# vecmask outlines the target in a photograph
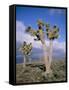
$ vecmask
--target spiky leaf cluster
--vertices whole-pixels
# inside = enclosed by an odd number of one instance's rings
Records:
[[[48,23],[46,26],[46,30],[47,38],[51,40],[57,39],[59,35],[59,29],[55,24],[52,29],[50,29],[50,25]]]
[[[35,36],[36,35],[36,31],[31,28],[31,26],[29,26],[26,28],[26,32],[30,34],[31,36]]]
[[[32,48],[32,44],[31,43],[29,44],[23,43],[22,47],[21,48],[21,49],[24,54],[25,55],[29,55],[31,52]]]
[[[41,20],[37,20],[37,22],[38,26],[43,27],[44,25],[44,24]]]
[[[59,29],[55,24],[52,29],[50,26],[50,24],[46,23],[47,24],[44,23],[40,20],[38,20],[37,23],[38,26],[38,30],[37,31],[32,29],[29,25],[29,27],[27,27],[26,32],[33,36],[36,36],[37,37],[37,41],[38,39],[39,41],[41,36],[39,35],[44,35],[43,30],[44,32],[43,28],[45,27],[46,34],[48,39],[51,40],[57,39],[59,36]]]

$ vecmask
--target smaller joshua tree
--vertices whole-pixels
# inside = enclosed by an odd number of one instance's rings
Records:
[[[32,43],[28,44],[24,41],[22,45],[19,50],[22,51],[22,52],[24,56],[24,60],[23,67],[27,66],[26,65],[26,63],[27,55],[28,57],[31,53],[32,49]]]

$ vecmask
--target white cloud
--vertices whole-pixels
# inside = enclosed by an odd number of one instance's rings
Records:
[[[22,41],[27,41],[25,42],[30,43],[30,41],[33,45],[33,47],[40,48],[41,48],[41,43],[40,45],[41,42],[40,41],[38,42],[36,41],[35,43],[34,40],[35,37],[33,37],[26,33],[25,32],[26,27],[25,27],[24,23],[20,22],[21,21],[16,21],[16,40],[22,43],[24,42]]]
[[[16,21],[16,30],[22,32],[26,31],[25,30],[25,26],[24,23],[20,21]]]
[[[65,46],[66,48],[65,43],[66,42],[60,42],[56,40],[53,42],[53,47],[56,49],[63,50],[64,53],[65,51]]]
[[[56,50],[60,50],[64,52],[65,54],[65,47],[66,49],[65,42],[59,42],[58,40],[54,40],[53,43],[53,49]],[[46,40],[45,41],[48,48],[49,46],[50,41]]]
[[[16,40],[20,42],[27,41],[28,43],[31,39],[32,42],[33,38],[34,37],[32,37],[28,34],[25,33],[25,31],[26,27],[25,27],[24,23],[20,22],[21,21],[16,21]]]
[[[30,41],[33,45],[33,47],[38,48],[42,48],[41,42],[40,41],[36,41],[35,43],[34,39],[35,38],[29,35],[30,34],[25,33],[25,30],[26,26],[24,25],[25,24],[20,21],[16,21],[16,40],[22,43],[24,42],[22,41],[27,41],[25,42],[30,43]],[[53,49],[57,49],[56,50],[58,49],[63,51],[64,53],[65,51],[65,42],[60,42],[56,40],[54,41],[53,42]],[[45,40],[47,47],[49,47],[49,41],[47,40]]]
[[[65,10],[59,9],[50,9],[50,15],[57,14],[64,14],[65,12]]]

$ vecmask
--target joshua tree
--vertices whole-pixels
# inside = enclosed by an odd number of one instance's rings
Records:
[[[48,63],[49,59],[48,61],[49,58],[46,45],[45,42],[43,29],[44,23],[40,20],[37,21],[38,26],[38,30],[37,31],[32,29],[30,26],[26,29],[26,32],[32,35],[32,36],[36,36],[36,39],[34,39],[35,41],[38,40],[36,41],[40,40],[42,44],[44,53],[44,58],[46,70],[46,73],[49,73],[50,71],[50,69]]]
[[[27,66],[26,65],[26,61],[27,55],[28,57],[31,53],[32,49],[32,43],[28,44],[24,41],[22,45],[19,49],[21,52],[22,50],[22,52],[24,56],[24,60],[23,67]]]
[[[45,74],[52,72],[51,71],[51,67],[50,69],[52,57],[52,40],[53,40],[58,37],[58,29],[55,25],[53,28],[53,30],[50,30],[50,25],[49,24],[45,24],[40,20],[38,20],[37,23],[38,26],[38,30],[37,31],[32,29],[30,26],[26,29],[26,32],[32,35],[32,36],[36,36],[36,39],[33,40],[37,41],[41,41],[43,48],[44,54],[44,58],[46,70]],[[46,42],[44,36],[43,28],[45,25],[46,31],[47,38],[50,40],[50,48],[48,53],[48,47],[47,49]]]
[[[49,62],[48,49],[46,45],[45,39],[44,38],[44,34],[43,30],[44,24],[42,21],[38,20],[37,22],[38,26],[39,35],[43,48],[44,55],[44,59],[46,70],[45,74],[51,72],[51,70],[49,66]]]

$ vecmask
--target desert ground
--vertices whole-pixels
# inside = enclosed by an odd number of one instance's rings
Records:
[[[26,67],[23,67],[23,64],[16,64],[16,83],[28,83],[43,82],[47,82],[45,83],[49,82],[60,81],[65,81],[66,79],[66,64],[64,60],[53,60],[52,63],[51,67],[52,71],[52,74],[50,75],[43,76],[44,71],[45,73],[45,68],[44,63],[40,62],[36,62],[28,63],[27,62]]]

